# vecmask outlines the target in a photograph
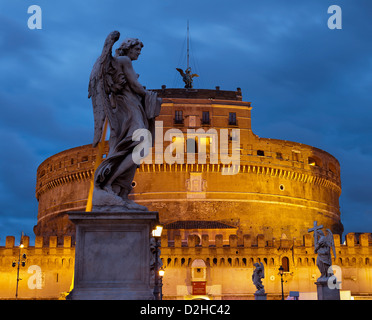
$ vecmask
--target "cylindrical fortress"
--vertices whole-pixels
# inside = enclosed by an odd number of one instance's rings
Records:
[[[147,206],[149,210],[158,211],[161,223],[190,220],[220,221],[238,228],[238,234],[264,234],[267,238],[302,237],[313,224],[314,220],[338,234],[342,234],[343,228],[340,220],[339,197],[341,193],[340,170],[339,162],[329,153],[304,144],[274,139],[260,138],[251,131],[251,103],[242,101],[240,89],[232,91],[193,89],[168,89],[156,90],[163,99],[161,113],[157,120],[157,134],[152,153],[139,167],[134,178],[131,196],[137,203]],[[97,151],[87,145],[60,152],[46,160],[38,167],[37,176],[36,196],[39,202],[38,223],[34,229],[36,235],[74,235],[74,229],[65,212],[85,209]],[[238,162],[232,167],[227,156],[238,155]],[[206,157],[201,158],[205,147]],[[223,140],[227,144],[221,147]]]

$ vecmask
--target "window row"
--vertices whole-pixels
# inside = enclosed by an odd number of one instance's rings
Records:
[[[48,169],[44,169],[40,172],[39,177],[40,178],[41,178],[45,175],[47,171],[52,172],[55,170],[61,169],[66,167],[69,165],[73,165],[79,163],[86,163],[89,161],[89,157],[87,156],[82,156],[80,159],[80,161],[76,161],[76,158],[71,158],[68,160],[60,161],[58,164],[52,165],[49,166]],[[93,156],[92,161],[96,160],[95,159],[95,156]],[[105,156],[104,154],[103,159]]]
[[[323,163],[321,159],[315,156],[312,156],[307,158],[307,165],[321,168],[323,167]],[[329,163],[328,164],[328,170],[335,174],[339,173],[335,165],[331,162]],[[292,155],[291,160],[294,161],[300,161],[298,152],[292,152]],[[279,160],[283,160],[283,153],[279,152],[275,152],[275,158]],[[257,150],[256,153],[257,156],[265,156],[265,151],[263,150]]]
[[[267,258],[260,259],[260,258],[227,258],[207,258],[205,262],[207,266],[211,267],[222,266],[248,267],[252,267],[255,262],[262,262],[266,266],[274,267],[275,265],[274,258],[267,259]],[[176,258],[168,258],[166,259],[162,258],[163,264],[167,266],[182,267],[191,267],[192,263],[195,260],[191,258],[180,258],[182,259]],[[288,257],[282,257],[280,261],[283,268],[284,272],[290,272],[289,260]],[[313,265],[315,265],[315,261],[313,258]]]
[[[184,124],[184,120],[183,111],[181,110],[176,110],[175,113],[174,124]],[[203,111],[202,114],[201,124],[204,125],[210,125],[210,112],[208,111]],[[228,125],[231,125],[236,126],[237,124],[236,112],[230,112],[229,115],[228,121]]]

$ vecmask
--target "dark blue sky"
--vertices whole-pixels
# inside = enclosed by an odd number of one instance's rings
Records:
[[[87,99],[88,80],[93,64],[100,53],[105,37],[113,30],[120,31],[122,40],[126,37],[139,37],[145,45],[139,60],[134,64],[142,84],[149,88],[160,88],[164,83],[168,87],[183,87],[175,67],[185,67],[186,23],[190,20],[191,50],[191,66],[201,76],[195,80],[195,88],[213,88],[218,85],[223,90],[242,88],[243,100],[252,102],[252,125],[254,133],[261,137],[274,138],[299,142],[320,148],[334,155],[341,164],[342,192],[340,203],[345,232],[372,232],[372,226],[372,142],[372,2],[368,0],[292,0],[230,1],[204,0],[100,1],[40,0],[32,2],[23,0],[2,0],[0,6],[0,109],[0,149],[2,153],[0,160],[0,245],[4,244],[6,235],[15,235],[18,240],[21,230],[33,237],[32,227],[37,223],[37,201],[35,197],[36,169],[41,162],[55,153],[77,146],[91,143],[93,136],[93,117],[91,101]],[[28,16],[27,9],[33,3],[42,8],[42,30],[30,30],[27,25]],[[330,30],[327,26],[329,6],[336,4],[342,8],[342,30]]]

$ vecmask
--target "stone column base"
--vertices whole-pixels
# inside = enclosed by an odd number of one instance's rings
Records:
[[[258,294],[254,293],[255,299],[256,300],[267,300],[267,294],[265,293],[260,293]]]
[[[155,299],[150,285],[150,236],[152,230],[158,222],[158,212],[132,212],[69,212],[69,218],[76,226],[75,272],[74,277],[74,288],[65,299],[78,300],[150,300]]]
[[[317,292],[318,300],[340,300],[340,291],[338,288],[334,288],[334,289],[329,288],[328,283],[327,281],[318,281],[314,283],[317,285]]]

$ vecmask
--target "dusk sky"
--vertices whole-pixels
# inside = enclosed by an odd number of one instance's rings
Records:
[[[21,231],[33,238],[33,227],[37,222],[38,203],[35,197],[36,169],[45,159],[63,150],[91,143],[93,138],[93,116],[91,100],[87,98],[89,76],[95,61],[100,54],[106,37],[112,30],[119,30],[122,41],[127,37],[140,38],[144,44],[141,57],[133,64],[141,83],[149,89],[158,89],[165,84],[168,88],[184,86],[176,67],[186,68],[186,33],[187,19],[190,24],[190,61],[194,72],[201,76],[194,81],[195,88],[231,90],[242,89],[243,100],[252,102],[252,129],[257,136],[299,142],[325,150],[337,158],[341,166],[342,193],[340,199],[341,220],[344,226],[344,235],[349,232],[372,232],[372,0],[242,0],[238,1],[198,0],[177,1],[173,0],[144,0],[138,1],[2,0],[0,4],[0,109],[0,149],[2,153],[0,160],[0,245],[4,245],[6,235],[14,235],[18,245]],[[27,12],[29,5],[38,5],[42,10],[42,29],[29,29],[27,21],[31,15]],[[342,10],[342,29],[329,29],[327,22],[332,15],[327,12],[330,5],[338,5]]]

